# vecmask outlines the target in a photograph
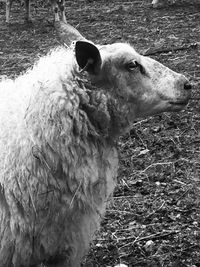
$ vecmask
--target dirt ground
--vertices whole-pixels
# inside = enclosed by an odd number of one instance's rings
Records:
[[[69,0],[66,4],[66,15],[70,24],[76,27],[89,39],[97,43],[129,42],[141,53],[158,51],[152,57],[173,69],[186,75],[193,84],[193,93],[192,98],[186,110],[179,113],[159,115],[148,119],[136,121],[130,133],[120,138],[119,142],[120,162],[118,185],[115,191],[113,201],[108,207],[101,229],[92,245],[89,254],[84,261],[83,267],[112,267],[120,263],[124,263],[130,267],[200,267],[200,261],[200,118],[199,114],[200,108],[200,2],[193,0],[183,1],[179,0],[176,4],[167,6],[161,9],[152,9],[149,0],[81,0],[77,1]],[[14,4],[10,26],[5,24],[5,4],[0,3],[0,75],[14,77],[31,67],[36,60],[58,44],[53,25],[53,15],[49,5],[38,0],[32,2],[32,23],[28,24],[24,23],[24,11],[18,2]]]

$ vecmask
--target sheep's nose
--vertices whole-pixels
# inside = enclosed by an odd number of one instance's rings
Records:
[[[184,84],[184,89],[187,90],[191,90],[192,88],[192,86],[190,82],[188,81],[187,80]]]

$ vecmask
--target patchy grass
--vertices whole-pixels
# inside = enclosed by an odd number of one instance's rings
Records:
[[[151,8],[150,1],[144,0],[104,0],[88,1],[84,0],[76,1],[69,0],[66,4],[66,14],[69,21],[89,39],[102,44],[123,41],[132,43],[139,52],[158,50],[160,51],[153,57],[178,72],[184,73],[193,82],[193,98],[184,112],[160,115],[143,120],[136,121],[131,132],[119,139],[120,163],[118,185],[115,191],[113,201],[109,205],[101,229],[91,247],[90,252],[82,266],[89,267],[104,267],[113,266],[120,262],[126,264],[130,267],[161,267],[196,267],[200,266],[200,173],[200,119],[199,115],[200,107],[199,101],[200,95],[199,87],[200,81],[200,44],[199,40],[200,32],[200,6],[198,1],[180,1],[173,5],[157,10]],[[5,24],[5,11],[0,8],[0,74],[14,77],[28,68],[42,55],[46,54],[50,49],[58,44],[56,40],[53,25],[53,15],[49,7],[41,1],[37,1],[32,4],[32,10],[33,24],[27,24],[23,22],[24,11],[19,9],[19,2],[14,4],[10,26]],[[175,47],[189,47],[182,50],[176,50]]]

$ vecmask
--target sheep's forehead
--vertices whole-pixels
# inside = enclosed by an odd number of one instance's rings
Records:
[[[135,51],[133,47],[132,47],[128,44],[121,43],[117,43],[115,44],[102,46],[100,49],[100,52],[102,59],[103,62],[110,62],[111,64],[114,62],[117,64],[122,64],[129,61],[134,60],[140,61],[140,55]]]

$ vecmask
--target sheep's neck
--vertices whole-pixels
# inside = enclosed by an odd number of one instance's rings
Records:
[[[114,97],[104,90],[95,87],[88,83],[84,83],[84,92],[87,96],[87,102],[82,93],[80,96],[80,109],[86,113],[88,118],[90,122],[93,126],[98,136],[102,136],[111,140],[114,140],[122,134],[125,133],[130,126],[129,115],[129,110],[128,106],[123,104],[121,101]]]

